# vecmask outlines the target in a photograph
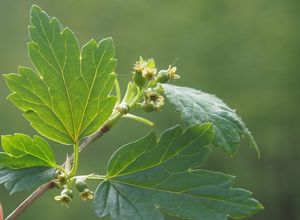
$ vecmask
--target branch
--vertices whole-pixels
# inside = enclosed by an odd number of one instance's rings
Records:
[[[28,197],[7,217],[6,218],[5,220],[14,220],[18,217],[30,206],[39,198],[43,195],[46,191],[55,187],[55,184],[51,181],[41,186],[37,189]]]
[[[16,219],[29,207],[39,198],[47,191],[55,187],[55,184],[51,181],[43,185],[38,188],[20,204],[9,216],[4,219],[6,220],[14,220]],[[79,147],[79,152],[83,151],[86,147],[97,139],[101,137],[107,132],[110,130],[110,129],[115,123],[118,120],[122,117],[122,113],[116,113],[115,115],[104,124],[100,130],[86,139],[85,140]],[[74,154],[73,154],[67,159],[71,162],[74,158]],[[63,166],[64,166],[66,162],[64,162]]]

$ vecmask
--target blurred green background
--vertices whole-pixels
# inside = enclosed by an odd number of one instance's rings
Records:
[[[47,1],[43,0],[0,0],[0,73],[16,72],[18,65],[30,65],[26,49],[28,39],[27,26],[29,22],[29,11],[32,4],[36,3],[53,16],[58,17],[63,24],[70,27],[77,35],[81,45],[91,38],[99,39],[109,36],[114,37],[116,48],[116,55],[119,60],[117,70],[123,88],[130,76],[132,65],[140,55],[155,58],[159,67],[164,68],[175,61],[182,78],[177,84],[193,87],[215,94],[220,97],[238,112],[251,130],[261,149],[262,158],[258,161],[255,154],[244,142],[235,158],[230,158],[219,150],[215,150],[206,168],[223,171],[237,176],[236,186],[251,190],[256,198],[264,204],[265,210],[258,214],[247,219],[267,220],[300,219],[300,177],[299,166],[300,152],[299,148],[300,100],[300,42],[300,2],[296,0],[248,0],[244,1],[228,0],[224,1],[196,0],[181,1],[177,0],[93,0],[84,1],[58,0]],[[144,125],[124,119],[111,132],[91,146],[81,157],[83,164],[79,173],[94,172],[104,173],[106,164],[112,152],[119,146],[140,137],[148,132],[149,128]],[[28,210],[20,219],[26,220],[37,219],[49,220],[54,219],[97,219],[92,209],[92,203],[74,202],[69,210],[52,201],[53,196],[59,192],[54,190],[48,193]],[[0,134],[10,134],[16,132],[36,134],[16,108],[5,99],[8,93],[4,80],[0,77]],[[155,129],[159,132],[168,127],[180,122],[178,115],[171,107],[166,107],[162,113],[155,113],[146,115],[156,123]],[[5,213],[9,213],[29,193],[18,193],[10,197],[1,185],[0,190],[0,200],[4,207]],[[67,152],[71,152],[70,148],[52,143],[55,148],[59,161],[63,161]]]

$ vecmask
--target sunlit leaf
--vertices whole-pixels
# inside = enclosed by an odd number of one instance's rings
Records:
[[[42,166],[53,167],[57,167],[54,154],[51,148],[47,142],[43,139],[35,135],[33,139],[26,135],[22,134],[16,134],[13,136],[9,135],[5,135],[1,136],[2,148],[5,152],[0,152],[0,166],[8,167],[16,169],[23,168]]]
[[[210,151],[208,147],[214,136],[211,124],[204,124],[202,125],[194,125],[183,132],[179,126],[174,127],[164,132],[158,140],[153,132],[138,141],[128,144],[119,149],[112,157],[109,162],[106,180],[100,184],[96,190],[94,204],[96,214],[100,217],[111,215],[112,219],[117,220],[151,220],[155,219],[160,220],[164,219],[161,210],[183,218],[205,220],[226,220],[229,216],[233,218],[239,218],[250,215],[262,209],[261,204],[252,198],[251,193],[245,190],[231,187],[234,179],[234,177],[222,173],[209,171],[197,168],[205,162],[205,160]]]
[[[31,12],[31,23],[29,27],[30,39],[28,46],[29,55],[34,68],[22,67],[19,68],[19,74],[11,74],[5,75],[9,88],[13,92],[8,98],[20,109],[24,112],[24,116],[39,133],[51,139],[62,143],[69,144],[77,142],[81,138],[90,135],[99,129],[110,116],[116,101],[116,97],[109,96],[114,84],[115,76],[113,72],[117,62],[114,58],[114,46],[111,38],[105,39],[98,43],[94,40],[90,41],[80,49],[76,38],[73,32],[68,28],[62,29],[59,21],[55,18],[51,18],[37,6],[33,6]]]
[[[221,147],[227,152],[232,154],[235,152],[241,141],[241,137],[246,137],[249,141],[250,145],[255,149],[259,157],[259,150],[250,132],[240,117],[239,117],[234,110],[229,107],[220,99],[213,95],[197,90],[190,88],[177,86],[168,84],[164,84],[163,86],[167,98],[176,108],[181,115],[183,120],[188,126],[199,123],[212,122],[215,133],[214,145]]]

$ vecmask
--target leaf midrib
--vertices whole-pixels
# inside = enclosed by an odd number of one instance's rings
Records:
[[[67,58],[66,54],[67,52],[66,45],[66,41],[63,37],[64,43],[64,47],[65,57],[64,55],[65,60],[63,68],[61,66],[59,62],[58,63],[58,59],[55,54],[51,44],[45,31],[44,28],[43,23],[42,25],[39,13],[37,13],[38,19],[43,31],[43,33],[50,47],[52,53],[60,69],[61,76],[63,80],[65,91],[67,95],[69,107],[71,112],[72,121],[73,127],[73,134],[70,134],[70,131],[69,134],[70,136],[73,141],[76,142],[76,137],[73,137],[73,136],[75,133],[75,129],[74,114],[73,109],[71,104],[69,92],[67,88],[66,83],[64,76],[64,67],[66,63]],[[49,20],[50,24],[50,25],[52,29],[51,23]],[[66,29],[62,32],[60,33],[63,33]],[[62,38],[62,34],[60,34],[61,36]],[[52,30],[53,32],[53,29]],[[48,62],[49,64],[49,61]]]
[[[175,154],[168,158],[166,158],[165,161],[163,157],[164,157],[166,153],[166,151],[158,162],[147,167],[145,167],[139,170],[131,171],[133,172],[124,173],[120,175],[119,174],[132,164],[137,159],[142,155],[145,153],[149,152],[147,151],[145,151],[138,155],[116,174],[112,176],[108,176],[109,179],[113,179],[115,177],[120,177],[148,170],[157,166],[160,166],[165,162],[175,157],[176,156],[192,143],[196,141],[210,129],[210,127],[209,127],[201,133],[202,134],[198,136],[194,139],[190,141],[186,144],[178,151]],[[171,140],[167,150],[168,150],[171,145],[176,137],[176,135],[175,133]],[[158,146],[159,142],[158,140],[155,147],[150,150],[154,150]],[[183,135],[183,134],[184,133],[180,134]],[[204,147],[203,145],[202,147]]]
[[[213,200],[214,201],[227,203],[236,205],[248,208],[253,206],[247,206],[247,205],[226,200],[213,197],[205,196],[201,195],[197,195],[185,193],[184,192],[188,190],[186,190],[178,192],[174,191],[167,190],[165,189],[151,188],[144,186],[134,184],[120,181],[116,180],[108,180],[113,186],[113,182],[115,182],[121,184],[146,190],[162,192],[172,194],[181,195],[198,198],[201,199]],[[198,188],[205,187],[203,186],[202,186]],[[228,190],[232,189],[233,188],[229,188]],[[205,185],[208,186],[212,186],[210,185]],[[115,188],[117,187],[115,186],[114,186]],[[193,170],[196,171],[198,170]],[[227,181],[228,182],[231,180]]]

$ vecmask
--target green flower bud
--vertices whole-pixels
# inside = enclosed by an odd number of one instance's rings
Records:
[[[77,189],[79,192],[83,192],[84,190],[88,188],[88,186],[86,182],[82,179],[78,178],[79,179],[76,179],[75,185]]]
[[[152,102],[145,102],[141,104],[142,109],[146,112],[151,112],[156,111],[156,107],[154,103]]]
[[[71,189],[66,188],[66,189],[63,190],[59,196],[55,196],[54,198],[56,201],[60,201],[62,205],[67,206],[65,207],[69,207],[69,206],[71,202],[73,197],[73,193]]]
[[[71,198],[73,198],[73,191],[71,189],[65,188],[66,189],[62,190],[61,195],[66,195],[70,197]]]
[[[136,85],[141,88],[145,87],[147,83],[147,79],[143,77],[142,73],[135,72],[133,76],[133,80]]]
[[[148,82],[154,80],[156,77],[157,70],[155,67],[155,61],[152,59],[144,60],[141,56],[139,60],[140,61],[137,61],[133,68],[134,72],[133,73],[133,80],[137,86],[141,87],[141,88],[145,87]]]
[[[157,77],[157,82],[163,83],[163,84],[168,82],[170,78],[169,77],[169,72],[166,70],[162,70],[158,72]]]
[[[127,104],[123,102],[121,103],[120,103],[119,107],[118,105],[116,109],[121,113],[125,115],[126,114],[129,112],[129,109]]]
[[[94,197],[94,192],[89,189],[88,190],[88,186],[87,184],[83,178],[79,178],[77,179],[76,180],[75,185],[77,189],[80,193],[80,196],[83,201],[92,200]]]
[[[162,93],[163,95],[165,91],[164,90],[161,84],[158,84],[154,89],[154,91],[161,95]]]

